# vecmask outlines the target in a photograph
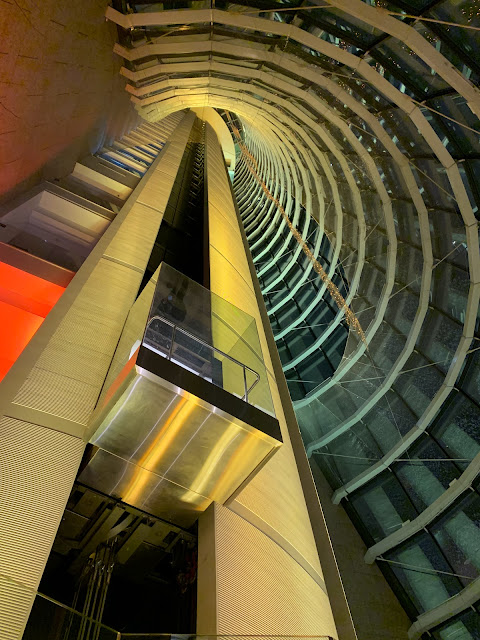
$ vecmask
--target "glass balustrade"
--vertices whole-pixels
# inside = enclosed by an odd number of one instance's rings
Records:
[[[256,323],[254,318],[171,267],[162,262],[142,342],[142,346],[184,368],[267,413],[274,416],[274,411]]]
[[[302,640],[307,638],[311,640],[334,640],[329,636],[323,635],[311,636],[289,635],[256,635],[244,634],[212,635],[172,633],[140,633],[119,631],[92,619],[70,607],[40,593],[32,592],[35,596],[32,608],[22,640],[149,640],[159,639],[178,640],[267,640]]]

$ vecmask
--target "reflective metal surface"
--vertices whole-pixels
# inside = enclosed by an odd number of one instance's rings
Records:
[[[79,476],[80,482],[115,497],[138,508],[183,526],[190,526],[212,501],[224,502],[280,445],[279,441],[195,395],[138,366],[135,354],[114,383],[92,426],[94,433],[89,441],[99,448]],[[158,355],[164,366],[177,367]],[[212,385],[202,380],[203,384]]]
[[[240,367],[244,385],[244,394],[242,399],[248,402],[248,395],[260,380],[260,375],[251,368],[203,340],[185,330],[163,316],[155,315],[149,320],[145,335],[144,344],[158,353],[165,355],[172,361],[175,346],[179,347],[177,351],[181,359],[179,363],[186,367],[195,371],[198,367],[199,360],[202,368],[209,361],[202,362],[198,355],[198,351],[206,351],[209,356],[209,360],[213,360],[214,356],[218,355],[228,360],[234,365]],[[214,381],[211,366],[210,371],[206,373],[198,372],[204,378]],[[247,374],[254,378],[251,384],[247,383]],[[154,330],[153,323],[157,323]],[[192,345],[195,350],[192,354]],[[184,348],[188,345],[188,349]]]

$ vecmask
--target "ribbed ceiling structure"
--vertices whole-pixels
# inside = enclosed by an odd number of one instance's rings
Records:
[[[258,171],[357,316],[366,335],[366,345],[345,328],[344,317],[286,227],[274,202],[267,199],[240,155],[234,187],[308,453],[320,465],[369,547],[366,562],[378,561],[413,622],[412,638],[430,629],[436,639],[460,631],[464,640],[479,621],[474,607],[480,598],[480,497],[475,479],[480,468],[480,344],[478,334],[480,275],[478,220],[480,200],[480,93],[477,88],[480,71],[480,5],[473,1],[394,1],[330,0],[308,4],[255,0],[242,3],[171,2],[160,4],[116,0],[106,16],[119,25],[119,41],[114,50],[126,60],[122,72],[141,117],[154,122],[182,108],[208,106],[235,114],[246,146],[256,159]]]

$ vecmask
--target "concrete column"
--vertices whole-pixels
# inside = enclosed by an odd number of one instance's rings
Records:
[[[261,345],[276,414],[281,426],[284,444],[248,484],[226,505],[215,504],[199,521],[199,564],[198,633],[286,635],[324,635],[338,638],[314,538],[289,436],[289,431],[283,408],[286,399],[280,397],[257,299],[231,193],[221,148],[213,129],[206,125],[206,168],[208,200],[211,290],[254,317],[259,331]],[[203,585],[208,583],[215,588],[215,598]]]
[[[176,128],[165,147],[82,266],[61,298],[3,381],[0,402],[0,437],[2,444],[0,459],[0,636],[3,640],[20,640],[61,518],[84,450],[84,433],[99,396],[127,315],[136,297],[188,138],[195,117],[188,113]]]

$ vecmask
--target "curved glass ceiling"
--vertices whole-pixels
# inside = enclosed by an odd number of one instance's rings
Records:
[[[347,329],[344,318],[279,215],[239,156],[234,187],[308,454],[317,461],[369,547],[366,562],[377,561],[412,620],[412,639],[429,630],[436,639],[456,633],[471,639],[480,585],[480,496],[476,479],[480,468],[480,336],[477,329],[480,276],[478,225],[480,197],[480,91],[480,5],[474,1],[363,2],[359,0],[332,0],[303,4],[263,1],[135,3],[116,0],[106,16],[119,25],[119,41],[114,50],[125,59],[123,70],[132,99],[143,118],[155,121],[183,108],[206,105],[237,115],[245,144],[257,160],[259,173],[359,319],[368,345]]]

